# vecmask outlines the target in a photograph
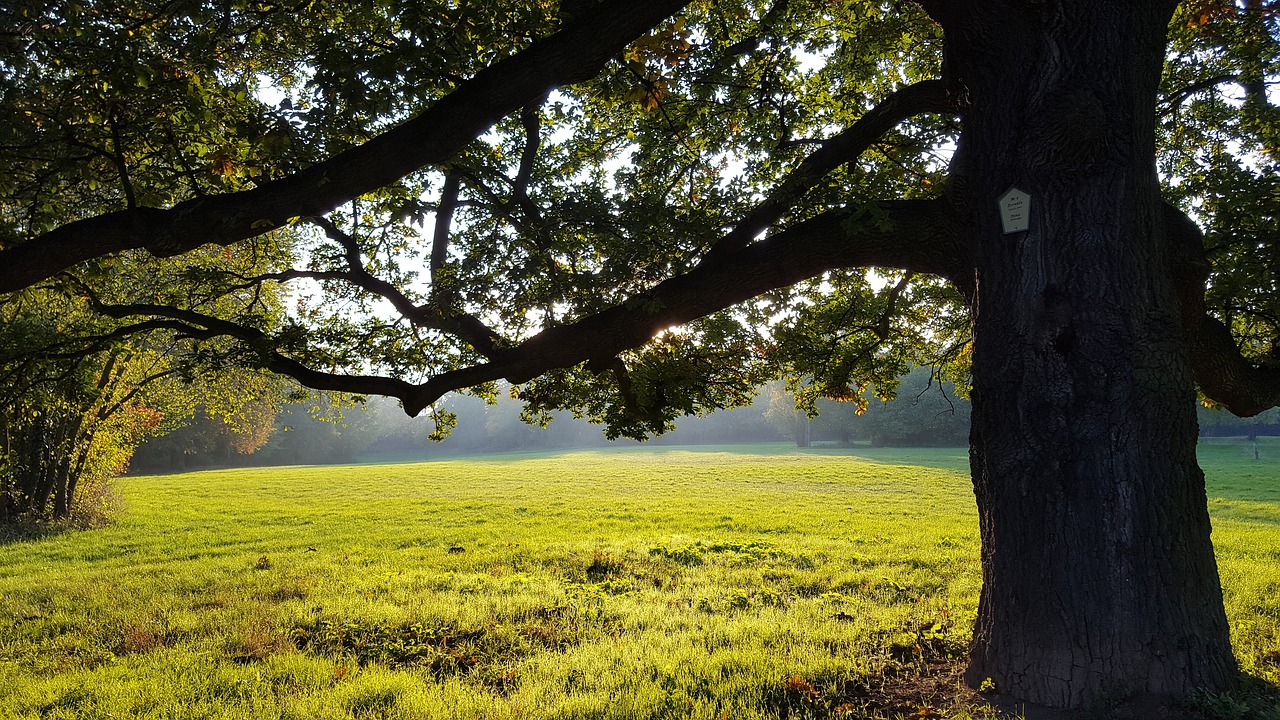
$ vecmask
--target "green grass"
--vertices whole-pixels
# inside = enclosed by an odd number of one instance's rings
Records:
[[[976,518],[963,450],[808,451],[770,446],[755,448],[605,450],[557,455],[518,455],[414,464],[233,470],[121,479],[124,510],[113,526],[0,544],[0,717],[13,718],[793,718],[908,714],[933,701],[954,717],[983,714],[980,706],[947,699],[975,610],[979,579]],[[1259,461],[1244,444],[1220,442],[1201,447],[1233,635],[1244,670],[1272,684],[1280,681],[1280,446],[1264,443]],[[1238,706],[1234,698],[1210,698],[1204,702]]]

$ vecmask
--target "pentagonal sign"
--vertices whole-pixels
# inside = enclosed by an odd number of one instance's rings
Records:
[[[1026,231],[1029,226],[1030,195],[1012,186],[1000,198],[998,202],[1000,210],[1003,232],[1007,234]]]

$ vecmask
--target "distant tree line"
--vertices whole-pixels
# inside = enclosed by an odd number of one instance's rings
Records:
[[[79,463],[79,473],[88,476],[84,491],[129,467],[138,472],[175,472],[210,467],[348,463],[362,460],[601,447],[633,440],[608,441],[598,427],[565,411],[554,415],[544,427],[522,419],[522,402],[500,393],[495,404],[469,395],[453,395],[440,404],[442,412],[456,415],[456,425],[440,443],[429,438],[438,429],[433,417],[408,418],[395,400],[373,397],[357,403],[341,396],[300,395],[288,402],[283,391],[242,375],[239,380],[225,380],[217,386],[157,384],[148,392],[129,395],[126,402],[107,402],[113,395],[101,378],[109,376],[116,361],[105,361],[83,379],[68,375],[61,386],[69,408],[72,400],[104,409],[89,414],[81,408],[66,417],[86,419],[94,441],[67,442],[67,450],[52,453],[61,463]],[[964,447],[968,443],[970,403],[952,384],[936,377],[929,368],[916,368],[900,378],[889,401],[880,401],[873,386],[862,394],[867,399],[860,413],[859,403],[816,398],[811,412],[782,381],[761,386],[752,405],[679,419],[675,431],[648,441],[656,445],[704,445],[793,441],[798,446]],[[0,515],[15,516],[24,512],[63,517],[77,489],[77,467],[48,463],[52,470],[22,476],[22,467],[11,464],[1,493],[8,505]],[[1255,418],[1238,418],[1222,409],[1199,408],[1201,436],[1247,438],[1280,434],[1280,410],[1272,410]],[[40,430],[57,418],[38,416],[18,424],[12,411],[0,423],[0,437],[7,448],[19,442],[43,442],[52,451],[56,446],[53,430]]]
[[[198,410],[183,428],[145,441],[134,454],[133,469],[144,472],[177,471],[213,466],[339,463],[368,459],[599,447],[632,440],[608,441],[599,427],[565,412],[554,414],[545,427],[522,418],[522,403],[501,392],[495,404],[467,395],[455,395],[442,402],[441,412],[456,415],[456,427],[439,443],[428,438],[437,429],[433,417],[408,418],[395,401],[372,397],[361,403],[336,403],[330,396],[280,406],[278,413],[266,402],[246,409],[238,427],[231,427],[218,415]],[[708,415],[681,417],[674,432],[649,440],[649,444],[725,444],[790,441],[798,445],[965,446],[968,436],[969,404],[950,383],[943,383],[922,367],[901,378],[892,401],[869,400],[860,414],[856,402],[817,399],[812,416],[780,381],[761,387],[753,404]]]
[[[1273,408],[1253,417],[1241,418],[1221,409],[1201,406],[1198,410],[1200,437],[1242,437],[1252,441],[1261,436],[1280,436],[1280,409]]]

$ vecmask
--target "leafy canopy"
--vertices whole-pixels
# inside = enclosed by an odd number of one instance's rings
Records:
[[[943,364],[950,379],[963,379],[968,346],[964,263],[930,235],[933,203],[943,196],[960,111],[943,86],[942,32],[917,5],[863,0],[729,0],[659,3],[354,0],[339,2],[19,2],[0,13],[0,156],[0,258],[67,237],[91,259],[42,276],[44,291],[82,298],[114,326],[204,340],[191,349],[207,363],[268,368],[322,389],[396,395],[415,413],[453,389],[491,398],[501,377],[514,381],[532,422],[562,407],[606,424],[611,435],[643,436],[670,428],[676,416],[747,403],[756,385],[773,376],[790,376],[804,403],[824,396],[864,403],[867,387],[891,397],[894,378],[914,364]],[[1254,365],[1278,362],[1280,246],[1272,236],[1277,129],[1269,88],[1278,61],[1276,16],[1261,3],[1186,2],[1174,19],[1160,115],[1160,160],[1169,200],[1201,222],[1211,268],[1205,301]],[[81,226],[121,240],[124,252],[86,250],[74,231]]]

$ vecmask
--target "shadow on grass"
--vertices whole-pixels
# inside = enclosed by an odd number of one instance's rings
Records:
[[[947,718],[955,716],[996,720],[1280,720],[1280,686],[1249,675],[1241,675],[1236,689],[1222,693],[1199,692],[1175,701],[1157,697],[1126,698],[1103,706],[1076,710],[1066,710],[1030,705],[1005,696],[981,694],[967,686],[963,679],[963,660],[953,659],[896,669],[890,666],[890,673],[877,673],[862,692],[854,693],[845,707],[854,713],[829,717],[890,718]]]
[[[0,518],[0,546],[24,542],[32,542],[68,533],[101,528],[110,525],[122,510],[122,500],[109,485],[99,485],[81,498],[69,517],[54,519],[23,514],[7,519]]]
[[[773,693],[766,693],[766,702],[779,718],[856,718],[870,720],[890,720],[920,718],[967,718],[971,720],[1280,720],[1280,685],[1241,672],[1232,691],[1219,693],[1198,692],[1183,698],[1148,696],[1118,698],[1113,702],[1087,709],[1065,710],[1031,705],[1006,696],[971,688],[963,679],[968,652],[950,636],[917,632],[915,642],[896,640],[890,644],[884,664],[858,679],[825,683],[811,683],[799,676],[792,677]]]
[[[81,523],[70,520],[55,521],[41,520],[34,520],[24,517],[20,517],[14,520],[0,521],[0,546],[28,542],[33,542],[61,535],[66,533],[89,529],[99,526]]]
[[[15,520],[0,520],[0,545],[5,545],[35,541],[47,537],[65,532],[66,528],[56,527],[46,523],[35,522],[22,518]]]

